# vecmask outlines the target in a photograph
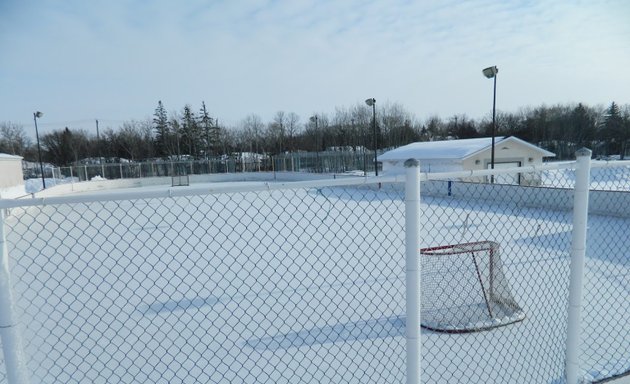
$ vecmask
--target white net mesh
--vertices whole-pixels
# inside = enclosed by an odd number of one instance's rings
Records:
[[[513,298],[510,287],[504,274],[498,243],[489,241],[483,241],[421,249],[422,280],[421,287],[422,296],[421,303],[421,316],[422,326],[431,330],[447,332],[464,332],[477,331],[505,325],[520,321],[525,318],[525,314]]]

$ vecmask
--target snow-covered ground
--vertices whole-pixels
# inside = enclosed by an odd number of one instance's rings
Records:
[[[590,188],[593,190],[615,190],[630,191],[630,166],[611,167],[604,168],[591,168],[591,179]],[[550,170],[542,172],[542,180],[543,186],[555,187],[572,188],[575,182],[574,170],[566,169],[564,170]]]
[[[43,182],[41,178],[29,179],[25,180],[25,189],[27,193],[35,193],[41,191],[43,188],[43,183],[45,182],[47,188],[59,185],[66,184],[74,182],[79,182],[79,179],[75,177],[73,178],[68,177],[63,179],[57,178],[47,178],[46,177]]]
[[[404,207],[399,189],[381,188],[321,188],[53,206],[13,209],[7,219],[9,251],[30,376],[33,382],[247,382],[300,382],[401,383],[405,378],[404,299]],[[445,334],[423,330],[423,381],[429,383],[553,383],[563,381],[571,212],[524,207],[515,202],[498,204],[460,199],[426,197],[423,202],[422,247],[492,239],[500,244],[505,273],[516,300],[527,315],[524,321],[481,333]],[[590,216],[585,291],[583,362],[585,380],[612,376],[630,369],[627,353],[630,348],[629,248],[627,244],[628,218]]]

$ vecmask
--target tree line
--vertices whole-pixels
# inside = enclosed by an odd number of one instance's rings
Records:
[[[275,155],[299,151],[318,152],[330,150],[368,150],[393,148],[413,142],[471,138],[492,136],[492,116],[474,120],[464,115],[454,115],[446,119],[434,115],[420,120],[398,103],[383,103],[376,106],[376,136],[372,122],[372,110],[363,104],[336,108],[332,113],[316,113],[305,118],[293,112],[277,111],[270,121],[265,122],[258,115],[250,114],[233,127],[222,126],[216,117],[212,116],[203,101],[197,110],[186,104],[181,111],[169,113],[159,100],[151,119],[125,121],[118,127],[107,127],[99,134],[65,126],[40,136],[43,161],[59,166],[66,166],[89,158],[124,159],[139,161],[161,158],[209,159],[241,152]],[[630,151],[630,105],[621,106],[614,102],[606,107],[593,107],[581,103],[524,108],[516,112],[497,112],[496,117],[495,136],[515,136],[555,153],[558,159],[572,159],[576,148],[585,147],[592,149],[595,156],[619,155],[623,159]],[[19,155],[30,161],[37,161],[37,147],[22,126],[8,122],[0,122],[0,152]]]

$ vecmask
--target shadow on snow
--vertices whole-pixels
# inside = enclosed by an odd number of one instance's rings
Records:
[[[268,337],[250,339],[245,342],[245,345],[257,350],[275,350],[286,349],[297,347],[319,345],[340,342],[356,341],[389,338],[393,337],[404,336],[405,332],[405,317],[399,316],[393,316],[355,322],[341,323],[319,327]]]

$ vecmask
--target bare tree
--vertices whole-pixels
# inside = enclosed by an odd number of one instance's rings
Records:
[[[405,110],[401,104],[397,103],[384,103],[379,109],[377,118],[379,122],[380,132],[379,142],[382,143],[379,147],[395,147],[407,144],[418,139],[418,136],[413,130],[411,126],[411,114]]]
[[[278,111],[275,115],[272,122],[268,124],[267,133],[267,138],[271,152],[276,153],[280,153],[285,150],[286,134],[286,122],[287,118],[284,111]]]
[[[331,145],[336,147],[349,146],[353,146],[353,137],[352,132],[353,126],[352,122],[351,113],[348,109],[342,108],[336,108],[335,113],[332,119],[332,127],[334,143],[333,141]]]
[[[287,117],[286,122],[286,133],[288,140],[288,151],[295,151],[296,147],[295,141],[300,131],[299,117],[295,112],[290,112]]]
[[[31,139],[25,133],[23,126],[9,122],[0,122],[0,152],[16,155],[24,156],[27,149],[32,143]]]
[[[58,166],[65,166],[84,158],[89,157],[89,148],[87,134],[84,130],[76,130],[72,131],[67,127],[62,130],[57,130],[44,135],[41,140],[44,153],[44,158],[48,161]]]
[[[137,121],[131,120],[133,121],[124,122],[117,135],[117,144],[119,148],[119,153],[120,157],[132,160],[138,160],[147,156],[146,145],[146,133],[147,125]]]
[[[229,155],[233,152],[237,151],[239,143],[238,144],[239,138],[236,131],[231,129],[221,128],[219,131],[218,140],[220,147],[221,152],[224,154]]]
[[[371,123],[372,119],[372,111],[366,107],[365,103],[361,102],[356,104],[350,109],[351,119],[351,124],[354,124],[354,131],[356,135],[355,139],[357,144],[354,145],[364,148],[362,149],[372,148],[372,127]]]
[[[322,113],[318,113],[312,115],[309,119],[309,121],[304,124],[304,131],[301,137],[302,139],[301,148],[310,151],[319,152],[325,150],[328,145],[332,142],[329,136],[331,135],[331,130],[328,117]]]
[[[448,135],[446,131],[446,126],[440,117],[436,115],[428,117],[424,126],[425,128],[426,137],[429,141],[433,141],[446,139]]]
[[[262,143],[264,125],[261,118],[255,114],[251,114],[244,119],[242,123],[242,127],[245,141],[243,144],[249,147],[249,152],[261,153],[263,151],[263,141]]]
[[[151,119],[147,119],[138,121],[139,130],[142,137],[142,140],[140,144],[141,148],[141,158],[151,158],[156,157],[157,153],[155,145],[156,141],[154,135],[153,127]]]

